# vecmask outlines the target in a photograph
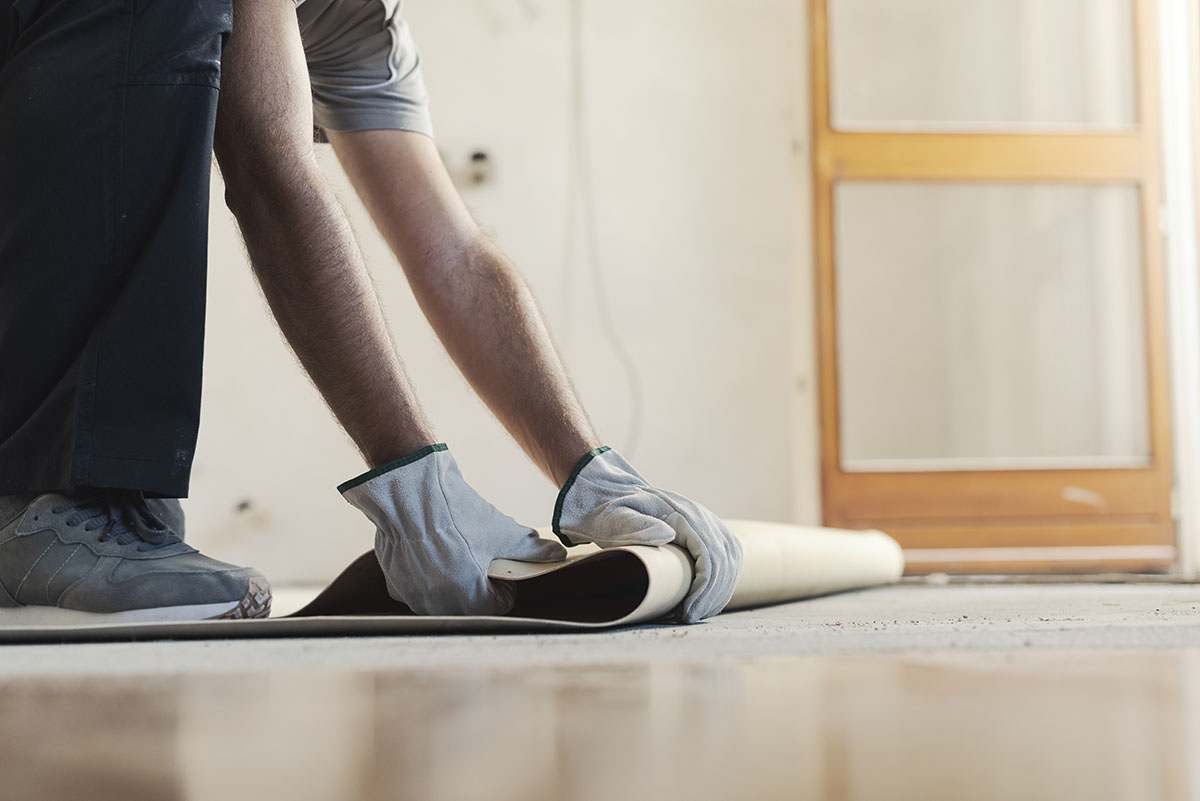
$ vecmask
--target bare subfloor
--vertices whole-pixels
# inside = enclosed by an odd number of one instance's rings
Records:
[[[0,647],[0,801],[46,798],[281,799],[668,799],[1200,799],[1200,587],[1181,585],[922,586],[906,585],[727,615],[695,627],[662,626],[587,635],[291,640]]]

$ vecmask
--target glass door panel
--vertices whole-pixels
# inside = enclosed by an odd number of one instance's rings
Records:
[[[947,130],[1128,129],[1136,124],[1133,0],[829,0],[829,38],[832,125],[839,130]]]
[[[834,205],[842,467],[847,470],[939,470],[1146,466],[1150,457],[1138,188],[1130,185],[900,182],[842,182],[836,188]]]

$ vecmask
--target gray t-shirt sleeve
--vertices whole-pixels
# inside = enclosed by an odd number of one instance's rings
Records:
[[[427,94],[421,71],[421,59],[408,27],[400,14],[401,0],[299,0],[297,14],[312,87],[314,122],[319,128],[338,131],[387,129],[412,131],[433,137]]]

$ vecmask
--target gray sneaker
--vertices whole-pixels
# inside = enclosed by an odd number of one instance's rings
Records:
[[[259,572],[209,559],[181,541],[137,492],[99,490],[83,495],[0,496],[0,625],[62,625],[266,617],[269,613],[271,596],[268,582]]]
[[[146,503],[153,515],[168,528],[181,540],[185,540],[185,516],[180,501],[175,498],[147,498]]]

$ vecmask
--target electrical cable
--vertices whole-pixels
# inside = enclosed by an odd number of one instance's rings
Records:
[[[591,278],[602,333],[621,366],[628,386],[630,410],[629,429],[621,452],[632,460],[640,438],[644,403],[643,382],[635,361],[615,321],[604,277],[599,245],[598,226],[590,144],[588,134],[585,96],[582,0],[569,0],[568,30],[570,59],[569,74],[571,121],[567,178],[567,221],[564,265],[568,264],[574,253],[578,224],[581,219],[585,263]]]

